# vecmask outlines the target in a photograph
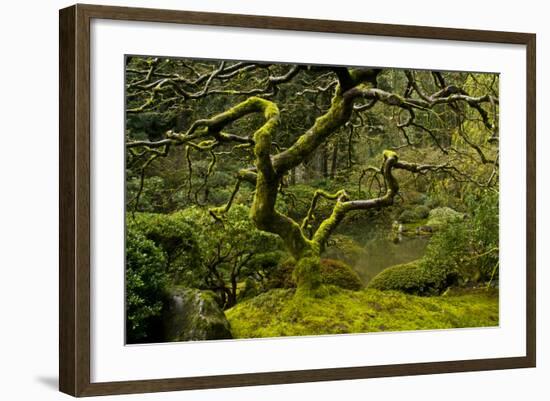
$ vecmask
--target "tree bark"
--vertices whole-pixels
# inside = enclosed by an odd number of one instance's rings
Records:
[[[333,142],[332,155],[331,164],[330,179],[334,179],[335,175],[336,175],[338,158],[339,142],[336,138]]]

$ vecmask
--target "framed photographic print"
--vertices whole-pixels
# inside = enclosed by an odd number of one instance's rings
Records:
[[[535,34],[83,5],[60,10],[60,391],[76,396],[148,392],[529,367],[535,367]]]

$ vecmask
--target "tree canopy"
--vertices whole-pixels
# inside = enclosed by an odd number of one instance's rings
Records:
[[[414,186],[427,186],[443,195],[452,191],[455,200],[498,191],[498,74],[429,71],[383,68],[271,64],[255,62],[198,60],[152,57],[126,57],[127,120],[126,129],[128,211],[171,212],[195,205],[206,207],[212,221],[223,222],[236,203],[249,206],[250,221],[257,230],[277,235],[296,262],[295,273],[299,288],[315,289],[319,284],[318,274],[321,256],[330,238],[344,219],[356,212],[368,213],[390,207]],[[305,196],[295,196],[301,183],[322,182]]]

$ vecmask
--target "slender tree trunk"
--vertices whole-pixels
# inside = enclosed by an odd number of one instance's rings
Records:
[[[231,284],[231,288],[228,299],[228,308],[234,306],[237,302],[237,274],[232,273],[230,278]]]
[[[338,155],[339,145],[338,140],[333,141],[332,157],[331,164],[330,179],[334,179],[337,169]]]
[[[326,179],[329,176],[328,171],[328,150],[326,144],[324,144],[321,149],[320,155],[321,159],[321,167],[322,177]]]

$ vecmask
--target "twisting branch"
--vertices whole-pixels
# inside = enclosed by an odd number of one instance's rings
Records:
[[[201,191],[207,186],[208,180],[211,175],[213,171],[217,161],[217,157],[215,152],[212,150],[210,150],[209,153],[211,157],[211,160],[208,166],[207,171],[205,175],[202,183],[199,187],[195,192],[195,201],[199,204],[198,196]],[[205,198],[204,200],[206,203],[207,199],[207,190],[205,193]]]
[[[243,178],[237,177],[236,183],[228,201],[224,206],[209,209],[209,213],[216,219],[218,220],[220,219],[219,214],[223,214],[227,213],[230,209],[237,194],[240,188],[241,183]]]
[[[487,102],[491,104],[498,104],[498,99],[491,95],[487,95],[479,97],[472,97],[464,90],[453,85],[444,86],[444,79],[440,73],[434,73],[434,76],[438,85],[441,89],[437,92],[431,95],[428,95],[423,92],[419,86],[411,71],[405,71],[405,73],[409,83],[420,97],[425,103],[423,107],[432,109],[433,105],[458,101],[465,101],[469,106],[477,111],[481,117],[486,127],[490,130],[494,128],[493,124],[489,121],[489,115],[480,104]]]
[[[464,130],[462,124],[460,124],[457,131],[461,138],[471,147],[472,147],[479,156],[482,163],[485,164],[493,164],[498,165],[498,163],[497,159],[492,160],[487,157],[479,145],[476,144],[472,141],[470,139]]]
[[[355,210],[366,210],[388,206],[393,204],[394,197],[398,194],[399,188],[398,182],[393,175],[392,171],[398,161],[398,154],[392,151],[386,150],[384,153],[384,157],[382,170],[387,186],[385,194],[379,197],[366,200],[349,200],[345,192],[341,194],[336,203],[330,216],[323,221],[313,236],[312,240],[317,243],[321,251],[325,249],[326,242],[330,236],[348,212]]]
[[[140,182],[138,190],[135,197],[131,200],[127,202],[127,206],[134,202],[133,215],[137,211],[139,204],[140,198],[144,187],[145,173],[147,168],[153,161],[159,157],[166,157],[168,154],[170,146],[169,144],[164,146],[163,150],[153,149],[146,149],[145,152],[152,153],[150,157],[144,162],[140,169]]]
[[[382,174],[382,170],[373,166],[368,166],[367,168],[363,169],[360,175],[358,182],[358,194],[361,195],[363,191],[362,190],[362,181],[365,176],[368,172],[373,172],[370,185],[371,187],[373,182],[375,179],[378,183],[379,189],[381,188],[380,182],[377,175]],[[368,194],[370,195],[370,190],[371,188],[369,186],[369,190]]]
[[[315,192],[311,202],[310,206],[306,215],[303,220],[301,225],[301,229],[305,231],[314,220],[314,212],[318,201],[320,197],[330,200],[336,200],[340,199],[347,198],[347,195],[344,189],[332,194],[323,190],[319,189],[315,191]]]
[[[208,151],[212,157],[205,180],[197,192],[204,186],[216,163],[216,148],[225,144],[253,149],[254,162],[252,166],[245,166],[238,171],[235,187],[225,206],[210,210],[212,215],[219,219],[218,213],[228,212],[243,181],[253,184],[255,188],[251,209],[251,217],[257,228],[280,236],[291,254],[298,260],[319,257],[329,237],[347,214],[352,211],[376,209],[392,205],[399,194],[399,185],[393,173],[396,168],[416,174],[443,172],[469,180],[468,176],[447,163],[436,165],[410,163],[400,160],[396,152],[388,150],[384,152],[381,168],[366,168],[359,181],[359,194],[361,194],[361,181],[367,172],[372,172],[371,185],[376,179],[379,183],[378,197],[352,200],[344,190],[331,193],[319,190],[315,192],[305,218],[300,223],[274,209],[278,194],[282,192],[283,179],[288,173],[309,158],[349,121],[354,111],[360,112],[372,108],[376,104],[384,104],[407,113],[405,119],[398,118],[398,126],[411,144],[404,129],[412,127],[426,131],[441,150],[446,150],[437,140],[435,132],[416,121],[416,113],[420,110],[435,113],[436,106],[446,104],[453,106],[462,103],[477,111],[486,125],[489,117],[481,105],[488,103],[495,108],[499,100],[490,95],[471,97],[463,90],[446,83],[441,74],[433,75],[438,90],[432,94],[426,94],[411,73],[407,72],[408,83],[403,96],[383,90],[377,87],[378,69],[351,69],[338,67],[321,70],[331,73],[322,77],[317,93],[334,88],[330,106],[290,145],[277,146],[274,137],[279,129],[281,113],[276,103],[263,97],[252,96],[225,111],[208,118],[196,120],[183,133],[170,129],[160,141],[134,141],[127,144],[128,150],[146,148],[154,157],[159,152],[166,152],[169,147],[185,146],[189,171],[189,195],[191,191],[192,162],[190,158],[191,150]],[[196,74],[196,82],[201,85],[200,90],[182,88],[190,80],[174,76],[162,77],[157,69],[150,70],[149,81],[156,74],[160,79],[154,82],[145,82],[134,86],[138,90],[149,90],[142,98],[160,96],[168,87],[184,99],[218,93],[228,93],[224,87],[214,87],[214,82],[229,80],[241,72],[263,67],[250,65],[226,66],[221,64],[207,74]],[[279,84],[290,81],[305,67],[293,66],[281,76],[268,76],[261,81],[262,88],[232,90],[230,94],[262,94],[269,96],[275,93]],[[252,134],[238,135],[224,131],[229,125],[242,118],[256,112],[263,116],[264,124]],[[335,202],[331,215],[321,223],[312,235],[308,235],[320,197]],[[350,123],[351,133],[348,140],[351,144],[354,125]],[[494,181],[494,172],[487,182]],[[355,104],[360,98],[365,103]],[[144,157],[136,152],[136,157]]]

